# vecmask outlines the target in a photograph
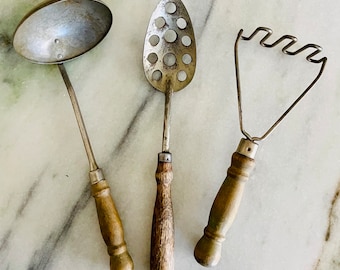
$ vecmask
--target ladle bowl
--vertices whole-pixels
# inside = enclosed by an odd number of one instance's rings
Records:
[[[133,269],[133,263],[126,246],[122,224],[117,210],[113,201],[108,183],[105,179],[102,171],[97,165],[92,149],[74,90],[63,63],[85,53],[93,48],[107,35],[112,23],[112,15],[110,10],[106,5],[99,1],[93,0],[49,0],[36,7],[25,16],[16,29],[13,40],[13,45],[18,54],[35,63],[42,64],[57,64],[68,91],[89,162],[91,187],[92,194],[95,199],[99,223],[102,235],[107,247],[108,253],[110,256],[110,270],[129,270]]]
[[[52,0],[43,3],[35,8],[25,16],[18,26],[14,36],[13,44],[16,51],[25,58],[33,62],[41,64],[58,64],[74,58],[83,54],[95,47],[106,35],[110,29],[112,24],[112,14],[108,7],[99,1],[79,0]]]

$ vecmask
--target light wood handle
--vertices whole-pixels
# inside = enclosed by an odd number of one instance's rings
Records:
[[[203,237],[198,242],[195,248],[194,255],[198,263],[204,266],[209,266],[207,267],[215,266],[219,261],[221,257],[222,242],[225,240],[225,236],[232,224],[238,211],[246,181],[249,179],[249,176],[255,166],[255,162],[254,159],[238,152],[235,152],[232,157],[231,164],[227,172],[227,176],[216,196],[210,212],[208,224],[205,228]],[[248,148],[244,151],[252,151],[252,149]],[[250,141],[246,140],[249,145]]]
[[[107,246],[108,252],[110,256],[110,270],[130,270],[134,268],[132,260],[127,250],[126,244],[124,240],[124,234],[122,224],[118,213],[111,195],[109,186],[106,180],[102,180],[92,185],[91,184],[92,194],[95,200],[100,228],[103,238]]]
[[[156,171],[157,191],[156,199],[154,209],[152,226],[151,247],[150,270],[174,270],[174,232],[173,211],[171,197],[171,189],[170,185],[173,179],[172,165],[171,161],[171,154],[167,153],[170,157],[169,161],[164,161],[159,158],[158,162],[158,166]],[[159,157],[163,154],[160,152]]]

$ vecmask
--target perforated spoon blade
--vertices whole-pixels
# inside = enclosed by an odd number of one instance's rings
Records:
[[[158,156],[158,164],[156,173],[157,191],[153,217],[151,243],[150,270],[174,270],[174,234],[173,215],[170,185],[173,179],[172,164],[172,156],[169,149],[170,136],[171,104],[172,96],[173,92],[180,91],[190,83],[194,76],[196,65],[196,46],[194,33],[191,21],[188,13],[183,3],[179,0],[161,0],[152,15],[150,21],[147,31],[145,40],[143,56],[143,64],[146,77],[150,84],[156,89],[165,93],[164,125],[162,151]]]
[[[161,0],[151,17],[146,36],[144,46],[143,61],[144,69],[146,77],[152,86],[159,91],[166,92],[169,82],[174,92],[179,91],[189,84],[194,76],[196,65],[196,45],[193,27],[188,13],[183,3],[179,0]]]

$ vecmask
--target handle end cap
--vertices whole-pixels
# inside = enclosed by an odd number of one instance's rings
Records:
[[[134,265],[131,257],[127,251],[123,253],[118,255],[114,255],[110,257],[110,270],[132,270],[134,269]]]
[[[194,251],[194,256],[197,262],[203,266],[208,267],[212,267],[217,265],[220,260],[221,256],[221,252],[222,246],[220,242],[210,238],[205,235],[198,241]]]

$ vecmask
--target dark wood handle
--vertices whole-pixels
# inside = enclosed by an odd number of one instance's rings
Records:
[[[127,250],[126,244],[124,240],[124,234],[122,224],[118,213],[111,195],[109,186],[106,180],[102,180],[92,185],[91,184],[92,194],[95,200],[100,228],[103,238],[107,246],[110,257],[110,270],[131,270],[134,268],[132,260]]]
[[[254,159],[241,154],[237,152],[235,152],[232,157],[231,165],[227,172],[227,176],[220,189],[215,199],[211,209],[208,224],[205,228],[203,237],[200,239],[195,248],[194,255],[197,261],[204,266],[208,266],[209,267],[214,266],[219,262],[221,255],[222,243],[225,239],[225,235],[231,226],[235,218],[241,201],[244,188],[246,182],[255,165]]]
[[[168,161],[164,162],[159,159],[156,172],[157,192],[153,216],[152,230],[151,243],[151,247],[150,270],[174,270],[174,232],[173,211],[171,197],[171,189],[170,185],[173,179],[172,165],[170,157],[170,162]]]

